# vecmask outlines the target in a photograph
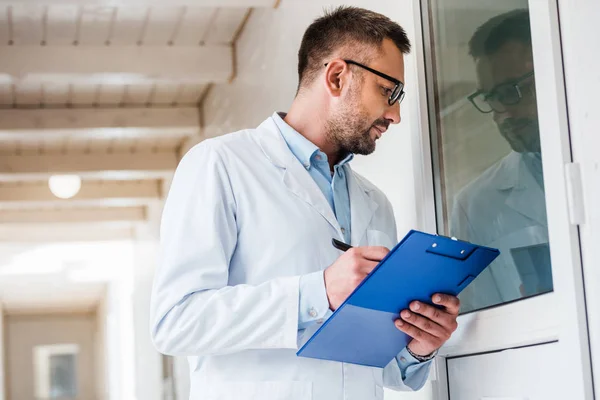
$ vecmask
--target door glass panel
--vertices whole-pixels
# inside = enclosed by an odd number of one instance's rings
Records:
[[[429,0],[425,18],[428,28],[426,39],[431,49],[426,51],[428,74],[427,80],[436,195],[436,215],[439,233],[478,244],[498,248],[502,255],[460,294],[463,313],[490,307],[553,291],[542,168],[529,14],[526,0],[481,0],[474,2],[466,0]]]
[[[75,354],[58,354],[49,356],[50,376],[50,399],[59,399],[74,398],[77,396],[76,385],[76,358]]]

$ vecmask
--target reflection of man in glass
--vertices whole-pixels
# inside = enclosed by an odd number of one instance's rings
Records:
[[[476,66],[479,90],[468,98],[480,112],[491,114],[501,134],[511,147],[512,151],[462,190],[457,196],[452,214],[451,235],[470,241],[499,248],[502,254],[461,296],[466,310],[488,306],[552,290],[552,285],[548,241],[540,142],[535,93],[535,85],[529,14],[527,10],[517,10],[494,17],[477,29],[469,44]]]

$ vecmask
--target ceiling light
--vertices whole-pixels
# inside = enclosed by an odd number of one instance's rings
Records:
[[[63,199],[67,199],[71,198],[76,195],[79,191],[81,187],[81,178],[76,175],[55,175],[50,177],[49,182],[49,187],[52,193],[57,197]]]

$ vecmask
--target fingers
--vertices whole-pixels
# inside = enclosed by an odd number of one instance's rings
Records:
[[[382,246],[364,246],[356,248],[359,255],[366,259],[379,262],[391,251],[387,248]]]
[[[365,275],[365,276],[369,274],[378,264],[378,262],[374,261],[364,260],[361,264],[359,271]]]
[[[454,331],[457,325],[456,322],[456,315],[451,314],[444,310],[418,301],[415,301],[410,304],[410,310],[417,314],[423,316],[439,325],[445,327],[446,329]]]
[[[439,294],[439,293],[432,296],[432,300],[435,304],[440,305],[446,308],[446,312],[452,315],[458,315],[460,310],[460,300],[455,296],[444,294]]]
[[[451,332],[447,329],[433,321],[429,319],[419,315],[411,312],[405,309],[400,315],[402,319],[409,324],[428,334],[433,337],[437,338],[440,342],[444,342],[450,338]],[[437,344],[436,342],[431,344]]]
[[[437,348],[436,346],[440,339],[421,329],[420,329],[413,325],[402,320],[403,319],[398,319],[395,323],[396,327],[403,332],[407,334],[414,339],[419,342],[427,343],[431,343],[431,348]]]

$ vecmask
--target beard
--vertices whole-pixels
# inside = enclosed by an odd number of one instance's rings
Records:
[[[541,152],[541,148],[539,134],[539,127],[537,119],[527,118],[521,118],[517,119],[513,118],[508,118],[498,125],[501,135],[505,138],[513,150],[520,153],[530,152],[539,153]]]
[[[376,145],[372,130],[376,126],[385,129],[389,127],[389,121],[380,118],[372,122],[365,109],[355,100],[359,98],[358,90],[351,90],[349,94],[349,100],[344,107],[327,121],[326,128],[326,135],[329,142],[335,144],[338,149],[341,159],[350,153],[364,155],[368,155],[374,152]]]

